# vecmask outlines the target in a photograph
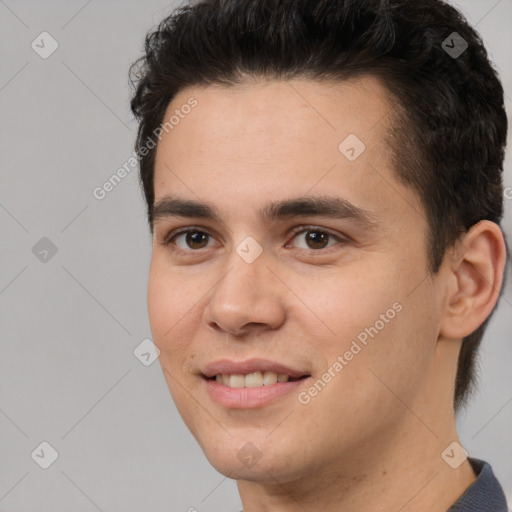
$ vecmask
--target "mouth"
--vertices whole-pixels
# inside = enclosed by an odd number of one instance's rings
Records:
[[[279,363],[263,359],[253,359],[240,362],[236,362],[225,359],[211,363],[205,367],[200,375],[206,385],[206,390],[210,398],[219,405],[229,409],[247,409],[263,407],[278,400],[284,400],[286,396],[290,397],[295,391],[304,386],[306,381],[313,376],[306,370],[289,367]]]
[[[277,383],[295,382],[310,377],[309,373],[297,377],[291,376],[285,373],[277,373],[273,371],[256,371],[256,372],[244,374],[232,374],[220,373],[210,377],[202,376],[206,379],[211,380],[228,387],[233,388],[255,388],[265,386],[271,386]]]

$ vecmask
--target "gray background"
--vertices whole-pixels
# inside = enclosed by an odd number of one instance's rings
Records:
[[[0,0],[0,127],[0,228],[2,236],[0,275],[0,509],[13,512],[26,511],[52,512],[137,511],[236,511],[240,505],[235,483],[213,470],[178,416],[157,361],[146,368],[132,351],[146,338],[151,338],[146,307],[146,287],[151,245],[142,197],[138,188],[136,168],[102,201],[93,198],[92,189],[101,185],[131,157],[136,125],[129,110],[128,66],[140,53],[145,32],[153,27],[177,5],[162,0],[140,1],[30,1]],[[481,352],[480,389],[468,410],[458,418],[462,442],[471,456],[490,461],[512,504],[512,449],[510,438],[512,419],[512,386],[510,333],[512,325],[511,278],[486,335]],[[482,35],[504,83],[509,119],[512,105],[512,67],[510,63],[512,0],[473,0],[457,4]],[[30,45],[42,31],[48,31],[60,46],[48,59],[41,58]],[[44,471],[30,455],[45,440],[58,451],[58,459]],[[33,252],[33,247],[45,236],[58,248],[54,256],[49,252],[44,263]],[[512,247],[511,199],[507,200],[504,230]],[[511,149],[506,162],[505,186],[512,187]]]

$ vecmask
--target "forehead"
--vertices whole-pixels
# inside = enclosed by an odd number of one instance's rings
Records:
[[[170,103],[164,116],[164,121],[180,111],[193,97],[197,102],[197,106],[173,127],[170,134],[176,143],[183,142],[193,130],[194,138],[186,141],[189,148],[196,143],[224,143],[228,137],[231,142],[240,142],[244,137],[257,135],[260,142],[266,141],[274,147],[285,149],[293,142],[310,141],[316,145],[322,140],[327,145],[335,142],[345,134],[354,133],[363,138],[385,134],[387,130],[386,115],[392,111],[389,91],[377,78],[366,76],[341,82],[321,82],[303,79],[289,80],[257,80],[249,79],[242,83],[228,86],[218,85],[188,87],[178,93]],[[254,146],[253,156],[266,152],[264,148]]]
[[[155,163],[155,203],[169,193],[192,199],[208,198],[220,203],[230,201],[236,206],[259,203],[302,195],[310,191],[320,194],[336,191],[345,199],[369,210],[390,209],[389,197],[397,194],[396,188],[403,188],[392,173],[392,153],[387,141],[392,106],[387,89],[375,78],[364,77],[344,82],[321,83],[309,80],[271,81],[250,81],[231,86],[190,87],[179,92],[167,108],[163,122],[173,116],[181,118],[168,133],[164,132],[158,145]],[[182,108],[192,100],[198,103],[193,109]],[[393,183],[393,187],[383,187],[383,180]],[[406,196],[411,191],[402,191]]]

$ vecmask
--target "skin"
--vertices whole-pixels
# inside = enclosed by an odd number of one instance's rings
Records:
[[[168,107],[165,120],[192,96],[199,104],[158,143],[155,167],[155,203],[168,194],[209,203],[219,211],[221,222],[194,218],[164,217],[155,222],[148,290],[148,313],[154,342],[160,350],[160,362],[170,391],[181,416],[215,469],[237,481],[244,511],[446,511],[476,478],[467,460],[453,470],[440,455],[457,437],[453,406],[454,379],[461,340],[485,320],[496,303],[503,278],[505,246],[500,227],[486,220],[479,223],[448,253],[438,274],[432,276],[427,272],[426,217],[417,194],[400,183],[393,174],[390,148],[385,143],[391,108],[386,88],[372,77],[333,84],[308,81],[248,81],[235,86],[190,87],[178,93]],[[221,358],[239,361],[260,356],[302,369],[312,376],[295,392],[255,409],[229,409],[211,401],[200,373],[206,364]],[[269,202],[305,195],[337,196],[373,213],[380,226],[374,229],[362,228],[354,220],[306,216],[267,223],[256,213]],[[296,397],[319,379],[365,328],[371,326],[398,301],[403,309],[305,406]],[[169,246],[163,243],[170,232],[191,225],[210,235],[204,244],[187,245],[186,235],[177,236]],[[366,150],[352,163],[338,149],[339,143],[352,133],[365,143]],[[264,252],[249,264],[235,250],[248,235],[256,239]],[[307,229],[292,234],[292,229],[310,225],[332,234],[322,249],[308,242]],[[262,457],[249,467],[236,454],[250,441]]]

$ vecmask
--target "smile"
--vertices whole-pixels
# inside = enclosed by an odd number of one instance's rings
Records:
[[[281,374],[271,371],[264,371],[266,372],[256,371],[258,372],[250,373],[245,375],[241,374],[218,374],[212,378],[218,383],[222,384],[231,388],[254,388],[264,386],[268,386],[276,384],[277,382],[281,383],[291,381],[298,380],[302,377],[297,378],[291,377],[286,374]]]
[[[255,409],[274,404],[288,396],[296,396],[302,388],[309,385],[310,376],[297,377],[292,379],[286,375],[279,375],[282,380],[277,380],[277,373],[275,378],[275,382],[270,384],[254,385],[261,379],[252,377],[234,374],[236,375],[224,375],[208,378],[201,378],[206,385],[206,392],[211,400],[221,406],[228,409]],[[235,384],[235,386],[227,385],[218,381],[218,377],[222,379],[227,378]],[[249,385],[252,381],[253,386],[247,386],[247,379],[249,379]]]

